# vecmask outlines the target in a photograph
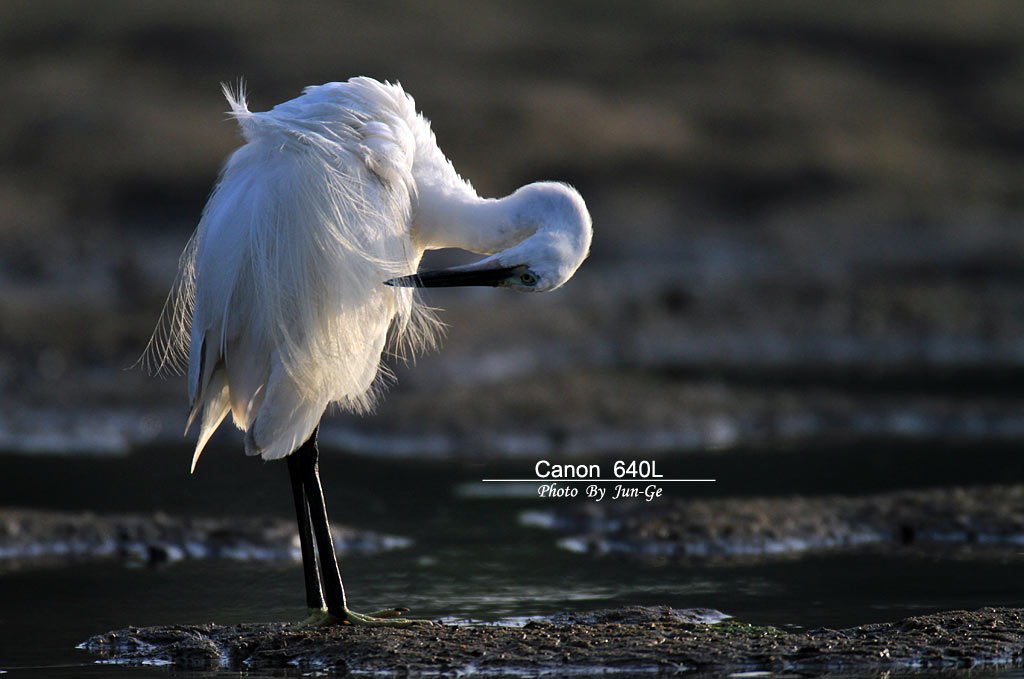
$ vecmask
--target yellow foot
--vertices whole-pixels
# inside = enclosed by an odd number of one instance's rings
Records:
[[[308,627],[314,627],[326,624],[330,624],[327,619],[331,618],[326,608],[316,609],[310,608],[308,617],[301,621],[292,625],[292,629],[300,629]]]
[[[433,621],[422,619],[412,619],[399,617],[404,613],[409,612],[407,608],[401,607],[376,611],[368,615],[362,614],[346,609],[343,624],[348,624],[366,626],[399,627],[417,624],[433,625]]]
[[[327,609],[311,609],[309,617],[302,621],[293,625],[293,629],[301,629],[306,627],[330,625],[351,625],[385,627],[402,627],[418,624],[433,625],[433,621],[422,619],[412,619],[399,617],[404,613],[409,612],[407,608],[398,607],[376,611],[368,615],[355,612],[346,608],[342,617],[331,614]]]

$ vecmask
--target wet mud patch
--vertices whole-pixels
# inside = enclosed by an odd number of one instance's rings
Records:
[[[926,553],[973,558],[1024,559],[1024,485],[914,490],[859,496],[840,496],[687,500],[667,497],[656,502],[626,501],[587,502],[562,510],[525,513],[522,522],[568,534],[558,544],[573,551],[597,554],[618,554],[641,558],[722,562],[759,560],[842,550],[872,550],[898,554]]]
[[[89,512],[66,512],[0,508],[0,570],[47,564],[58,566],[88,560],[115,558],[156,564],[197,558],[223,558],[239,560],[302,560],[294,521],[265,517],[196,518],[156,514],[101,515]],[[409,546],[409,539],[332,525],[335,547],[340,552],[373,552]]]
[[[947,612],[840,630],[820,629],[800,634],[732,621],[709,625],[706,611],[684,611],[663,607],[630,607],[530,621],[523,626],[430,625],[401,629],[346,627],[297,629],[286,623],[221,626],[213,624],[124,629],[95,636],[80,645],[103,662],[122,664],[164,664],[187,669],[228,668],[234,670],[285,669],[343,674],[382,673],[409,676],[455,676],[473,674],[496,676],[564,676],[594,673],[659,675],[689,672],[712,674],[765,671],[798,673],[922,671],[1018,666],[1024,661],[1024,610],[1001,608]]]

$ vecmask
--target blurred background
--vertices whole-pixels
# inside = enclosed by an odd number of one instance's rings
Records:
[[[0,442],[7,481],[0,483],[0,505],[102,510],[289,511],[284,472],[241,457],[241,435],[225,426],[189,480],[184,379],[154,379],[133,364],[142,353],[219,167],[240,141],[219,87],[245,78],[253,111],[296,97],[304,86],[363,75],[402,83],[431,122],[441,148],[483,196],[500,196],[541,178],[567,181],[582,191],[595,221],[593,255],[564,289],[540,297],[489,290],[442,290],[427,297],[450,327],[442,351],[393,367],[398,378],[375,414],[362,418],[336,413],[324,422],[325,456],[413,471],[374,497],[421,492],[429,474],[446,494],[454,481],[531,475],[535,460],[602,462],[655,458],[671,476],[714,476],[715,488],[677,488],[677,494],[813,494],[1016,481],[1024,471],[1017,452],[1024,434],[1024,6],[992,0],[834,3],[787,1],[499,2],[9,2],[0,6]],[[213,486],[234,473],[282,477],[273,489],[218,495]],[[363,522],[394,531],[380,506]],[[360,524],[358,512],[338,520]]]
[[[589,454],[595,446],[718,447],[839,430],[842,434],[1024,434],[1016,405],[980,400],[966,413],[948,400],[991,389],[1013,397],[1024,360],[1023,234],[1017,222],[1024,202],[1024,12],[1007,3],[760,3],[719,1],[618,3],[263,3],[6,3],[0,11],[3,93],[0,180],[0,443],[9,448],[120,448],[179,437],[185,406],[182,380],[153,380],[131,365],[142,352],[171,283],[177,260],[226,156],[241,142],[218,86],[246,78],[254,111],[297,96],[304,86],[361,75],[401,82],[430,120],[442,148],[483,196],[500,196],[531,180],[558,179],[580,188],[596,222],[593,255],[571,286],[542,299],[480,290],[430,295],[451,327],[445,349],[405,371],[375,418],[336,420],[333,436],[389,448],[432,446],[440,454],[506,453],[533,444],[563,453]],[[903,392],[899,403],[880,403],[879,389],[888,397],[892,386]],[[826,390],[821,398],[802,399],[809,386]]]

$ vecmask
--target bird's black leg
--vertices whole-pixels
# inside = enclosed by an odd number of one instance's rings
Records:
[[[322,595],[330,614],[344,620],[347,604],[344,589],[338,567],[318,469],[318,449],[316,443],[316,429],[308,441],[291,456],[297,456],[301,466],[302,482],[305,497],[319,556],[321,577],[318,582],[323,586]]]
[[[315,430],[313,436],[298,450],[287,458],[288,468],[295,506],[303,564],[306,598],[307,605],[314,616],[325,609],[325,604],[315,550],[310,515],[310,510],[303,483],[303,464],[301,452],[306,446],[315,446]]]
[[[316,429],[309,440],[289,457],[296,457],[295,467],[301,478],[302,491],[319,561],[319,575],[317,587],[328,613],[320,622],[339,622],[359,625],[382,626],[403,626],[418,622],[429,623],[429,621],[412,620],[398,617],[408,609],[401,608],[387,609],[368,615],[357,613],[348,608],[344,589],[338,566],[320,478],[318,460],[319,454],[316,442]],[[307,569],[307,599],[310,595],[309,589],[310,574]]]

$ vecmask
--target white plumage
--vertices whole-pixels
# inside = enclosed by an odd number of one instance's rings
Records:
[[[149,350],[161,368],[188,357],[190,420],[200,417],[200,431],[192,465],[229,411],[245,437],[246,453],[272,459],[288,456],[310,436],[330,402],[358,412],[373,405],[381,357],[388,339],[414,349],[432,345],[438,326],[429,311],[415,301],[412,286],[486,284],[532,291],[554,289],[570,277],[588,254],[592,223],[579,193],[560,183],[534,183],[501,200],[481,199],[442,154],[428,125],[400,86],[357,77],[349,81],[307,88],[303,95],[265,112],[250,112],[243,92],[224,91],[247,142],[228,159],[195,233],[182,255],[179,277]],[[412,277],[425,250],[442,247],[457,247],[492,256],[471,265]]]

